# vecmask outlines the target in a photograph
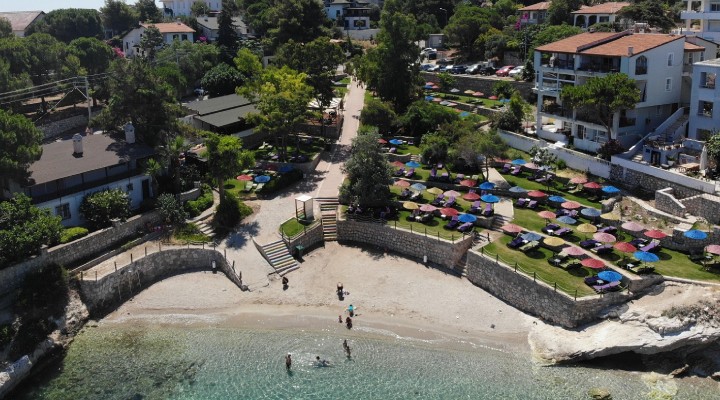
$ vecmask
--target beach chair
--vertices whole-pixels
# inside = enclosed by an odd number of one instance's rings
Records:
[[[509,247],[515,249],[520,247],[528,242],[519,235],[516,237],[506,245]]]
[[[399,194],[399,198],[404,199],[405,199],[410,197],[412,193],[413,192],[406,188]]]
[[[568,258],[560,264],[559,267],[567,270],[581,266],[581,264],[579,260],[575,258]]]
[[[396,176],[402,176],[406,173],[405,172],[404,168],[400,168],[396,170],[393,175]]]
[[[255,188],[255,192],[260,192],[264,188],[265,184],[266,183],[259,183]]]
[[[432,213],[428,212],[429,213],[424,213],[421,215],[420,222],[423,223],[427,223],[433,220],[434,217]]]
[[[443,163],[439,162],[438,164],[437,162],[437,169],[441,169],[440,170],[444,168],[444,167]]]
[[[576,218],[575,219],[579,216],[578,210],[569,210],[566,215],[572,218]]]
[[[632,239],[629,243],[636,247],[642,247],[648,244],[648,242],[646,239],[642,238],[634,238],[636,239]]]
[[[639,249],[639,250],[647,252],[655,252],[659,251],[662,247],[658,241],[652,241],[647,245],[640,248]]]
[[[243,192],[248,193],[252,190],[253,184],[254,183],[250,181],[246,181],[248,182],[245,182],[245,185],[243,189]]]
[[[509,173],[511,170],[511,165],[507,163],[505,163],[500,173],[505,174]]]
[[[393,147],[391,149],[390,147],[389,153],[395,154],[397,152],[397,148]]]
[[[444,203],[444,207],[451,208],[455,206],[456,201],[455,197],[449,197],[449,199]]]
[[[417,191],[415,193],[414,191],[410,197],[410,200],[415,201],[421,198],[422,196],[421,192]]]
[[[471,230],[472,230],[474,224],[470,222],[466,223],[464,223],[457,228],[458,231],[463,233],[468,232]]]
[[[567,260],[568,256],[565,254],[561,252],[554,256],[549,259],[548,260],[548,261],[551,265],[559,267],[563,262]]]
[[[599,255],[612,253],[613,249],[613,245],[609,244],[603,244],[605,245],[597,246],[591,249],[591,251]]]
[[[473,175],[469,178],[472,180],[477,181],[479,180],[479,175],[475,174],[477,175]]]
[[[569,234],[572,233],[572,230],[568,228],[564,227],[562,227],[554,232],[553,234],[556,236],[561,237]]]
[[[437,178],[437,171],[434,167],[433,169],[431,169],[428,180],[431,181],[436,180]]]
[[[418,209],[414,209],[408,217],[408,220],[411,221],[415,221],[416,219],[417,216],[418,218],[421,214],[421,211]]]
[[[547,234],[548,233],[556,231],[560,229],[561,227],[562,226],[552,223],[550,223],[541,229],[542,232]]]
[[[584,283],[589,286],[591,287],[598,286],[603,284],[601,280],[596,276],[590,276],[592,277],[588,277],[584,278]]]
[[[590,249],[596,247],[601,243],[593,239],[589,239],[587,240],[581,241],[579,244],[581,248]]]
[[[457,216],[454,216],[444,227],[445,229],[454,230],[460,225],[460,221],[458,220]]]
[[[485,208],[482,213],[483,216],[485,217],[489,217],[493,215],[494,214],[494,210],[492,204],[488,204],[490,203],[486,204]]]
[[[528,202],[527,199],[523,198],[519,198],[516,202],[515,205],[518,207],[526,207]]]
[[[537,241],[532,241],[530,242],[525,244],[519,248],[519,250],[525,253],[536,249],[541,244]]]
[[[614,281],[616,282],[605,283],[605,284],[593,286],[593,289],[599,294],[617,290],[619,289],[620,282],[618,281]]]
[[[442,173],[439,179],[442,182],[450,182],[450,177],[448,173],[447,172],[443,172],[445,173]]]
[[[520,174],[521,172],[521,167],[519,166],[514,166],[510,172],[510,174],[516,176]]]
[[[534,200],[528,201],[527,208],[532,209],[536,209],[538,205],[538,202]]]
[[[617,232],[617,228],[614,226],[607,226],[598,230],[598,232],[611,234],[615,234]]]
[[[432,205],[437,206],[441,206],[443,202],[445,197],[444,194],[440,193],[431,203]]]
[[[406,179],[407,178],[411,178],[413,177],[415,173],[415,169],[414,168],[410,168],[405,174]]]
[[[481,202],[479,200],[474,202],[473,202],[469,210],[469,213],[476,214],[481,206]]]
[[[573,194],[581,192],[583,189],[583,185],[578,185],[573,189],[571,189],[567,191],[568,193]]]
[[[569,210],[561,208],[560,208],[555,211],[555,213],[556,217],[565,216],[569,213]]]

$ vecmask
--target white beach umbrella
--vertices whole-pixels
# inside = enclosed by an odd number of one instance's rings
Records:
[[[699,163],[699,167],[700,171],[704,171],[707,167],[708,161],[708,154],[707,145],[705,145],[701,153]]]

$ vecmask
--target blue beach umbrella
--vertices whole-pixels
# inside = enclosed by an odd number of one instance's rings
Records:
[[[417,168],[421,166],[421,164],[415,161],[410,161],[405,163],[406,166],[412,168]],[[392,141],[393,140],[389,141],[392,142]]]
[[[429,85],[427,84],[423,86],[425,87],[423,88],[428,89],[433,89],[433,85]]]
[[[477,217],[471,214],[461,214],[458,218],[459,221],[465,223],[472,223],[476,221],[477,219]]]
[[[286,165],[288,164],[281,166],[278,170],[279,173],[286,173],[290,172],[295,169],[294,168],[292,165]]]
[[[485,181],[479,185],[479,188],[482,190],[491,190],[495,188],[495,184],[491,182]]]
[[[398,139],[392,139],[388,141],[390,142],[389,143],[393,144],[394,145],[401,145],[403,143],[402,140]]]
[[[533,232],[530,232],[526,233],[521,236],[524,240],[531,241],[538,241],[543,238],[542,237],[540,234]]]
[[[563,203],[567,200],[561,196],[555,195],[554,196],[550,196],[548,199],[549,201],[559,203]]]
[[[528,192],[528,190],[518,186],[514,186],[509,189],[510,192],[515,193],[524,193]]]
[[[566,224],[571,225],[575,224],[577,221],[577,220],[571,217],[567,216],[561,216],[556,219],[556,221]]]
[[[428,188],[423,184],[419,183],[413,183],[415,184],[411,185],[411,188],[417,191],[422,191]]]
[[[579,212],[584,216],[593,218],[598,217],[603,213],[601,211],[594,208],[584,208]]]
[[[271,179],[271,177],[267,175],[261,175],[259,176],[258,176],[253,180],[257,183],[266,183],[270,181]]]
[[[512,160],[511,164],[516,165],[523,165],[527,163],[525,160],[521,159],[514,159],[516,160]]]
[[[510,99],[501,99],[500,102],[503,103],[509,103],[510,101]]]
[[[459,114],[460,118],[465,118],[469,116],[470,114],[469,112],[465,111],[464,111]]]
[[[425,96],[425,100],[427,101],[431,101],[435,98],[432,96],[431,96],[427,95],[429,96]],[[427,84],[426,87],[427,89]]]
[[[637,251],[633,253],[634,258],[635,258],[640,261],[645,262],[655,262],[659,261],[659,257],[656,255],[650,252],[641,251]]]
[[[490,194],[485,195],[481,196],[481,200],[487,203],[498,203],[500,200],[501,199],[497,196]]]
[[[603,192],[609,194],[614,194],[620,192],[620,189],[616,187],[612,186],[608,185],[610,186],[603,186],[602,189]]]
[[[693,229],[685,232],[684,235],[685,237],[696,240],[701,240],[706,239],[708,235],[704,232],[699,230]]]
[[[622,279],[622,275],[617,272],[613,271],[603,271],[597,274],[597,276],[601,279],[607,282],[612,282],[619,281]]]

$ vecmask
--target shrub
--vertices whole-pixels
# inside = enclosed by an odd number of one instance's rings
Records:
[[[243,203],[233,194],[231,192],[225,191],[224,196],[217,207],[214,222],[217,228],[220,228],[221,231],[231,229],[239,223],[243,218],[252,214],[252,209]]]
[[[173,235],[174,239],[181,241],[204,242],[210,241],[209,237],[200,231],[199,227],[193,223],[187,223],[180,226],[174,231]]]
[[[213,205],[213,195],[212,188],[207,184],[203,184],[201,188],[201,194],[199,198],[195,200],[188,201],[185,205],[185,209],[188,213],[190,217],[194,217],[199,215],[205,210],[209,208]]]
[[[176,225],[183,223],[187,219],[187,214],[182,205],[175,197],[174,195],[167,193],[162,193],[157,199],[157,209],[159,210],[161,217],[164,222]]]
[[[562,170],[567,168],[567,166],[566,162],[562,159],[558,159],[556,163],[556,166],[557,170]]]
[[[295,169],[287,173],[281,174],[280,173],[279,177],[272,180],[265,184],[262,190],[263,193],[270,193],[275,191],[286,187],[302,179],[303,175],[303,171]]]
[[[63,244],[71,242],[87,235],[89,231],[83,227],[71,227],[65,229],[61,232],[60,239],[60,243]]]
[[[35,207],[28,196],[18,194],[9,200],[0,202],[0,268],[3,268],[38,252],[42,245],[58,243],[63,227],[61,223],[61,217],[52,215],[48,210]]]
[[[98,229],[110,226],[111,220],[116,219],[125,220],[130,214],[130,201],[128,195],[120,189],[113,189],[96,192],[85,196],[80,207],[80,211],[92,229]]]
[[[10,343],[15,333],[15,331],[12,324],[5,324],[0,327],[0,349],[3,349],[6,345]]]

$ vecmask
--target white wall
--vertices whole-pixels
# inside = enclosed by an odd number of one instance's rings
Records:
[[[197,0],[160,0],[164,5],[164,7],[173,10],[173,16],[186,15],[191,15],[191,6]],[[203,2],[205,2],[211,10],[216,11],[220,11],[222,8],[222,0],[207,0]]]
[[[644,107],[676,103],[680,101],[682,81],[684,52],[684,40],[680,39],[633,56],[629,58],[628,74],[632,79],[639,80],[644,80],[648,82],[646,89],[646,101],[638,104],[637,107]],[[647,74],[643,75],[635,75],[635,61],[641,56],[645,56],[648,60]],[[667,77],[672,80],[670,91],[666,91],[665,84]],[[668,67],[667,60],[669,52],[673,54],[673,59],[672,66]]]
[[[717,81],[720,76],[720,65],[713,66],[709,65],[694,64],[693,69],[693,76],[691,93],[688,137],[694,139],[700,139],[697,133],[698,129],[712,130],[720,127],[720,88]],[[716,74],[716,81],[715,88],[705,88],[701,87],[702,83],[700,77],[703,72]],[[699,101],[708,101],[713,102],[713,112],[712,117],[699,116]]]

